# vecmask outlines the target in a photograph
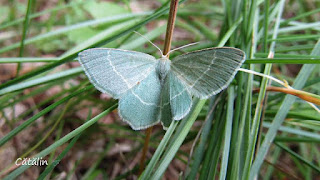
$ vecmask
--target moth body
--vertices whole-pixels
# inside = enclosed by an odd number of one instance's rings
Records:
[[[161,85],[162,86],[169,71],[170,71],[170,67],[171,63],[170,61],[167,57],[163,57],[159,59],[158,58],[158,62],[156,67],[156,71],[159,77],[159,78]]]

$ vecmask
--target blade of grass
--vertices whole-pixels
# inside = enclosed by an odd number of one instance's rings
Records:
[[[251,138],[250,137],[249,151],[248,155],[246,159],[248,160],[250,165],[246,167],[251,170],[250,171],[250,175],[247,170],[246,173],[246,177],[248,174],[250,178],[254,178],[252,175],[252,163],[256,153],[256,147],[260,147],[260,142],[257,142],[259,135],[260,132],[261,134],[260,128],[262,121],[263,102],[267,100],[265,98],[268,79],[264,77],[263,78],[261,82],[260,89],[260,90],[254,116],[251,130],[250,134]],[[285,0],[281,0],[279,5],[279,9],[273,33],[273,39],[277,39],[277,32],[279,28],[280,24],[280,18],[281,18],[284,7]],[[268,57],[272,59],[273,57],[275,46],[275,42],[271,42],[269,53]],[[269,75],[270,75],[272,64],[266,64],[264,71],[264,74]],[[247,176],[246,179],[248,178]]]
[[[320,59],[308,58],[301,58],[297,59],[289,58],[275,58],[271,59],[265,58],[256,58],[252,59],[248,59],[243,63],[248,64],[263,64],[267,63],[282,64],[320,64]]]
[[[50,174],[50,173],[59,163],[65,156],[70,150],[72,148],[79,138],[81,136],[82,132],[79,133],[79,134],[74,137],[68,145],[58,156],[52,163],[47,166],[43,172],[39,175],[38,180],[43,180],[46,176]],[[65,106],[64,111],[61,115],[59,119],[63,119],[62,118],[65,112],[68,108],[68,107],[70,100],[69,100],[66,107]],[[88,115],[87,120],[89,120],[91,116],[91,110],[90,108]]]
[[[314,47],[314,44],[301,45],[297,44],[298,45],[290,46],[281,46],[280,44],[278,48],[277,46],[276,52],[281,52],[279,53],[294,51],[292,52],[296,51],[300,52],[301,51],[310,50],[310,53]]]
[[[316,132],[311,132],[295,128],[288,127],[284,126],[280,126],[278,130],[280,131],[289,133],[297,135],[306,137],[311,138],[317,139],[320,140],[320,135]],[[268,128],[270,129],[272,125],[271,123],[266,123],[268,122],[264,123],[264,127]]]
[[[276,135],[278,130],[283,122],[286,116],[289,111],[291,106],[294,102],[296,98],[296,97],[290,95],[286,95],[284,100],[281,105],[267,133],[259,151],[258,152],[255,160],[253,163],[250,173],[250,179],[254,179],[254,177],[258,174],[259,170],[268,151],[272,142],[274,139]],[[293,86],[291,86],[295,89],[302,89],[312,71],[315,67],[314,65],[306,64],[307,65],[303,65],[303,66],[294,82]],[[320,41],[318,41],[311,54],[311,55],[315,56],[316,55],[320,55]]]
[[[81,67],[77,67],[53,74],[52,74],[42,77],[28,81],[13,85],[12,85],[0,90],[0,95],[4,95],[5,94],[14,92],[20,90],[28,88],[45,83],[51,82],[56,80],[65,79],[79,74],[84,71],[83,70]]]
[[[108,114],[112,111],[117,107],[117,104],[115,104],[109,108],[93,118],[86,122],[82,125],[66,135],[62,138],[57,141],[53,144],[48,147],[33,157],[38,158],[43,157],[47,155],[51,152],[77,135],[82,132],[89,127],[94,124],[100,119]],[[4,180],[10,180],[15,178],[18,176],[30,167],[31,166],[25,165],[23,165],[17,169],[4,178]]]
[[[308,54],[288,54],[280,53],[276,53],[274,56],[274,58],[297,58],[295,59],[302,58],[316,59],[320,59],[320,57],[318,56],[312,56]],[[254,56],[260,58],[267,58],[268,54],[266,53],[255,53]]]
[[[305,158],[304,158],[288,148],[281,144],[276,142],[273,143],[275,144],[279,147],[281,148],[295,158],[296,158],[302,162],[306,165],[308,166],[319,173],[320,173],[320,168],[313,164],[312,162],[305,160]]]
[[[281,25],[287,25],[289,22],[304,18],[305,17],[307,17],[316,13],[320,12],[320,8],[310,11],[305,12],[291,18],[289,18],[285,20],[284,19],[281,23]]]
[[[0,58],[0,64],[5,63],[19,63],[40,62],[55,62],[60,60],[59,58],[51,57],[53,58],[32,57],[10,57],[6,58]]]
[[[72,98],[80,94],[93,88],[93,85],[91,85],[74,92],[58,101],[52,104],[35,115],[26,121],[24,122],[16,128],[0,139],[0,147],[4,145],[6,142],[12,138],[17,134],[27,127],[36,120],[45,114],[49,112],[58,106],[62,104]]]
[[[188,177],[184,179],[195,179],[196,176],[199,170],[201,162],[202,162],[205,150],[205,147],[210,134],[210,131],[212,127],[213,119],[214,115],[213,110],[215,109],[216,105],[214,105],[215,103],[215,96],[213,96],[210,100],[210,104],[209,109],[211,109],[207,116],[205,121],[203,125],[203,129],[202,129],[199,141],[199,143],[192,157],[188,159],[190,160],[189,161],[193,160],[191,170],[190,172],[187,171],[188,169],[185,170],[185,177]]]
[[[119,32],[112,36],[107,36],[100,40],[84,48],[86,48],[97,47],[106,44],[123,36],[135,30],[136,30],[149,22],[163,15],[167,12],[169,8],[167,7],[161,7],[156,12],[144,19],[134,25],[127,28]],[[59,61],[43,67],[37,69],[31,72],[19,77],[14,79],[15,80],[8,81],[0,85],[0,89],[2,89],[7,86],[13,84],[17,83],[29,78],[58,66],[67,62],[77,57],[77,54],[81,51],[79,51],[66,57],[64,57]],[[179,2],[182,3],[186,0],[183,0]]]
[[[141,13],[135,13],[123,14],[99,19],[87,21],[69,26],[68,26],[64,28],[54,30],[50,32],[33,37],[25,40],[25,45],[33,43],[39,41],[44,40],[44,39],[59,35],[79,29],[92,26],[97,26],[107,24],[115,24],[115,23],[123,21],[141,17],[148,15],[152,16],[152,12],[143,12]],[[17,43],[4,47],[0,49],[0,54],[19,47],[20,43]]]
[[[71,101],[69,100],[66,105],[66,106],[61,113],[56,121],[52,126],[50,130],[48,130],[44,136],[32,147],[28,149],[28,151],[24,153],[24,154],[19,157],[21,158],[25,158],[43,143],[52,133],[56,128],[57,127],[59,123],[62,119],[66,112],[66,111],[69,107],[71,103]]]
[[[82,2],[71,2],[68,4],[63,5],[59,6],[49,9],[40,12],[34,13],[29,15],[29,19],[31,19],[36,18],[45,14],[50,13],[61,10],[65,8],[76,6],[84,3],[89,1],[84,1]],[[24,21],[25,17],[24,17],[17,19],[13,21],[7,22],[0,25],[0,30],[11,26],[17,25]]]
[[[228,88],[228,94],[227,113],[226,122],[225,126],[224,135],[224,139],[222,152],[222,156],[220,174],[219,179],[222,180],[226,179],[227,174],[228,162],[230,150],[230,145],[231,141],[233,117],[234,111],[233,112],[234,106],[234,90],[233,86],[232,86]]]
[[[294,137],[280,136],[276,136],[274,140],[276,142],[297,142],[312,143],[320,143],[320,140],[318,139],[314,139],[302,137]]]
[[[318,40],[320,37],[320,35],[318,34],[304,34],[302,35],[293,35],[282,37],[275,38],[269,39],[268,38],[267,42],[294,42],[310,40]]]
[[[183,119],[178,128],[176,132],[174,137],[170,140],[172,143],[172,145],[169,145],[168,148],[159,163],[159,164],[155,170],[156,171],[152,174],[151,179],[160,179],[164,172],[167,168],[173,158],[180,147],[193,124],[201,110],[203,105],[205,104],[206,100],[201,100],[197,102],[193,102],[194,105],[192,113],[185,119]]]
[[[227,177],[230,177],[230,179],[236,179],[241,176],[239,171],[240,163],[240,152],[242,141],[242,136],[239,136],[240,132],[242,132],[241,135],[243,132],[243,128],[244,128],[243,124],[241,124],[240,119],[241,113],[245,114],[243,110],[247,107],[243,106],[242,105],[242,99],[243,93],[242,95],[244,81],[243,83],[244,74],[241,72],[239,73],[238,73],[236,77],[238,84],[236,99],[235,104],[234,114],[232,126],[232,134],[230,146],[230,151],[229,160],[228,164],[230,164],[229,169],[228,167]]]
[[[134,25],[139,21],[135,19],[132,20],[129,20],[122,23],[117,24],[111,27],[107,28],[99,33],[93,36],[82,43],[76,46],[62,54],[61,57],[67,57],[71,55],[81,51],[89,47],[95,47],[95,43],[96,43],[102,39],[106,38],[107,37],[111,37],[116,34],[123,29]]]
[[[63,119],[60,123],[58,129],[55,134],[55,141],[59,140],[61,137],[63,128],[65,124],[65,120]],[[53,161],[55,157],[56,151],[57,150],[53,150],[50,154],[48,158],[46,159],[48,159],[48,163],[50,163],[50,165]],[[48,177],[49,180],[51,175],[51,174],[49,174]]]
[[[148,164],[145,170],[139,178],[141,180],[150,178],[150,176],[152,172],[153,171],[156,164],[160,158],[172,135],[178,123],[178,121],[172,121],[172,122],[166,132],[166,133],[160,143],[156,150],[156,151],[152,157],[152,158]]]
[[[110,138],[110,142],[107,145],[105,149],[101,154],[99,157],[94,163],[86,172],[81,179],[84,180],[88,179],[94,172],[98,166],[105,157],[114,143],[114,142],[113,138]]]
[[[31,11],[32,3],[33,5],[33,0],[28,0],[28,2],[26,14],[23,26],[22,37],[20,42],[19,57],[22,57],[24,52],[25,39],[27,34],[27,32],[29,28],[29,23],[30,19],[29,16]],[[16,72],[16,76],[19,76],[20,71],[21,67],[21,63],[18,63]]]
[[[279,29],[279,33],[289,33],[293,31],[297,31],[310,29],[319,28],[320,24],[320,22],[315,22],[313,23],[308,23],[300,24],[295,26],[291,26],[282,28]]]
[[[219,168],[218,170],[219,164],[220,156],[223,145],[223,136],[224,132],[226,125],[226,118],[227,114],[225,113],[224,112],[225,108],[225,104],[223,103],[222,107],[220,113],[219,118],[216,118],[217,126],[216,132],[213,137],[214,137],[214,141],[211,142],[212,150],[213,151],[209,154],[208,163],[208,168],[205,168],[206,172],[205,171],[201,172],[200,177],[201,180],[210,179],[216,179],[216,177],[219,173]]]
[[[199,32],[203,34],[203,36],[207,38],[208,40],[213,42],[217,40],[217,33],[216,35],[213,31],[212,33],[212,29],[209,28],[204,24],[200,21],[198,21],[195,19],[189,16],[190,17],[186,17],[183,19],[189,22],[189,25],[191,25],[195,27],[196,30],[197,28]]]

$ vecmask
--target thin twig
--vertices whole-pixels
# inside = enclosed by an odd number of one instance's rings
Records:
[[[163,54],[164,55],[168,54],[169,50],[170,52],[172,39],[173,34],[175,21],[177,12],[178,4],[179,1],[177,0],[172,0],[170,6],[170,10],[168,20],[166,34],[164,47]]]
[[[144,170],[145,166],[145,161],[148,150],[149,143],[152,131],[152,129],[154,128],[150,127],[146,130],[146,134],[145,141],[143,149],[141,158],[140,160],[139,175],[141,175]]]

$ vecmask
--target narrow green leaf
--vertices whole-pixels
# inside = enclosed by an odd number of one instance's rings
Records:
[[[66,135],[62,138],[57,141],[53,144],[48,147],[33,157],[38,158],[43,157],[47,155],[51,152],[77,135],[82,132],[89,127],[95,123],[100,119],[108,114],[112,111],[117,107],[117,104],[114,105],[101,113],[93,118],[86,122],[82,125],[76,129]],[[29,165],[23,165],[18,168],[5,177],[4,180],[10,180],[15,178],[26,170],[31,166]]]
[[[293,151],[283,145],[279,143],[275,143],[277,142],[273,143],[280,147],[291,155],[299,160],[319,173],[320,173],[320,168],[313,164],[312,162],[308,161]]]
[[[286,116],[289,111],[291,106],[294,102],[296,98],[296,97],[287,94],[279,109],[272,123],[258,152],[255,160],[252,166],[250,173],[250,179],[254,179],[254,177],[258,174],[259,170],[268,151],[270,147],[271,143],[274,139],[276,135],[278,130],[283,122]],[[303,66],[294,82],[293,86],[292,87],[296,89],[302,89],[307,80],[315,66],[314,65],[306,64],[307,65],[303,65]],[[311,55],[316,56],[320,55],[320,42],[319,40],[311,54]]]
[[[58,101],[52,104],[35,115],[26,121],[24,122],[16,128],[11,131],[6,135],[0,139],[0,147],[4,145],[6,142],[12,138],[17,134],[27,127],[36,120],[45,114],[49,112],[58,106],[62,104],[70,99],[75,96],[89,90],[93,88],[93,85],[90,85],[90,86],[83,88],[75,92],[74,92]]]
[[[172,121],[172,122],[169,127],[165,134],[152,158],[148,164],[145,170],[141,176],[139,178],[140,180],[149,179],[151,175],[154,170],[154,168],[159,160],[164,151],[164,150],[168,143],[179,121]]]
[[[84,70],[80,67],[76,67],[78,68],[75,68],[67,70],[53,74],[42,77],[28,81],[13,85],[7,87],[0,90],[0,95],[7,94],[5,93],[10,93],[16,91],[31,87],[45,83],[51,82],[57,80],[70,77],[76,75],[80,74]]]
[[[173,142],[171,146],[169,146],[164,155],[160,161],[158,167],[155,171],[151,177],[151,179],[160,179],[163,174],[174,157],[176,153],[180,147],[193,124],[201,110],[206,100],[201,100],[197,102],[193,102],[194,105],[192,113],[186,118],[184,119],[185,123],[180,123],[185,126],[179,128],[176,132],[175,137],[173,137],[171,141]],[[178,130],[180,129],[181,131]]]
[[[234,90],[233,86],[232,86],[228,88],[228,94],[227,113],[226,122],[225,126],[224,137],[223,147],[222,154],[221,166],[219,179],[222,180],[226,179],[228,164],[229,155],[230,151],[230,146],[232,131],[233,112],[234,106]]]

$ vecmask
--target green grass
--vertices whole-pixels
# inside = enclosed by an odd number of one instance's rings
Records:
[[[0,71],[6,69],[6,64],[15,65],[16,72],[6,71],[11,79],[0,78],[0,119],[2,131],[0,142],[0,156],[10,157],[10,161],[1,162],[0,179],[12,179],[19,176],[28,176],[35,167],[34,176],[41,179],[59,178],[64,171],[67,180],[76,175],[82,179],[108,178],[119,179],[128,179],[137,177],[139,167],[138,163],[145,136],[143,131],[134,131],[127,125],[116,118],[116,113],[111,112],[117,108],[117,102],[110,98],[101,98],[100,93],[91,85],[80,67],[75,67],[77,54],[83,50],[94,47],[109,47],[140,51],[159,57],[159,52],[143,38],[132,32],[136,30],[162,48],[166,28],[163,24],[168,20],[169,1],[141,2],[122,1],[98,4],[99,0],[69,2],[59,1],[55,4],[47,5],[41,1],[28,0],[23,2],[9,1],[0,3],[0,11],[7,12],[4,17],[0,18]],[[266,91],[267,86],[278,86],[266,79],[239,71],[234,80],[227,90],[207,100],[199,100],[194,97],[192,112],[183,120],[173,122],[166,132],[158,124],[152,133],[146,169],[138,179],[160,179],[164,177],[171,179],[256,179],[313,179],[320,175],[319,130],[320,132],[319,113],[303,100],[291,95]],[[242,67],[279,78],[287,80],[293,88],[319,95],[320,89],[320,46],[319,11],[320,3],[316,1],[272,1],[268,0],[254,1],[241,0],[215,1],[202,0],[198,2],[184,0],[180,1],[172,44],[173,48],[200,40],[200,43],[171,54],[171,58],[181,53],[216,46],[230,46],[239,48],[246,52],[246,61]],[[26,166],[15,167],[14,161],[25,154],[29,157],[42,157],[48,160],[49,167]],[[14,156],[7,155],[8,149],[12,149]],[[1,36],[13,32],[16,36]],[[273,58],[268,58],[269,53],[274,54]],[[110,6],[109,11],[101,9]],[[260,87],[260,92],[253,91]]]

